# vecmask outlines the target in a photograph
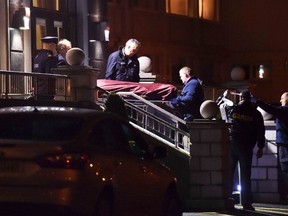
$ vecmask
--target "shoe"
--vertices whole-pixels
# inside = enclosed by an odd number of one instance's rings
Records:
[[[246,205],[248,206],[243,206],[243,210],[251,211],[255,211],[255,208],[251,205]]]

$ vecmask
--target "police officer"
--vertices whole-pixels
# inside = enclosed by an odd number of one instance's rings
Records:
[[[110,55],[108,59],[105,78],[109,80],[129,81],[130,82],[139,82],[140,80],[139,71],[140,73],[140,67],[138,59],[136,55],[141,45],[141,44],[138,40],[134,39],[129,39],[126,43],[124,47],[120,47],[120,49],[116,51],[111,54]]]
[[[41,39],[42,43],[42,48],[39,52],[37,56],[35,57],[33,67],[33,72],[38,73],[48,74],[51,73],[51,68],[57,68],[58,59],[57,54],[56,47],[58,42],[58,38],[53,36],[46,36]],[[36,76],[33,80],[34,96],[38,99],[47,100],[51,100],[54,98],[55,94],[55,78],[41,77],[36,78]]]
[[[253,150],[256,144],[258,145],[257,158],[262,157],[263,153],[263,149],[265,145],[265,131],[264,122],[263,118],[261,114],[256,108],[255,104],[251,102],[251,95],[249,91],[243,91],[240,95],[240,101],[232,110],[230,118],[232,119],[231,134],[231,155],[230,153],[231,159],[230,169],[231,173],[231,182],[233,182],[234,174],[239,161],[240,166],[241,186],[241,199],[244,210],[248,210],[253,211],[255,210],[252,204],[251,179],[251,169],[253,153]]]

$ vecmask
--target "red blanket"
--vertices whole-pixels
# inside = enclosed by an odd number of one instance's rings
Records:
[[[156,83],[138,83],[134,82],[118,81],[114,80],[98,79],[97,82],[97,86],[105,90],[105,91],[114,92],[128,92],[130,91],[138,95],[139,95],[148,100],[169,100],[177,96],[177,88],[174,86],[170,84]]]

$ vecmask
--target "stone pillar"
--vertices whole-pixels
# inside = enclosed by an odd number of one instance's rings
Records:
[[[99,70],[98,78],[102,79],[105,78],[105,74],[108,55],[108,47],[109,35],[110,29],[107,20],[107,0],[87,0],[88,10],[88,23],[89,41],[88,39],[89,45],[89,65]]]
[[[69,76],[70,80],[70,82],[68,88],[70,90],[70,94],[66,96],[66,101],[86,101],[95,102],[97,98],[96,97],[96,89],[95,89],[97,85],[97,76],[98,72],[94,69],[88,66],[70,66],[66,67],[56,68],[52,69],[52,73],[56,74],[67,75]],[[56,100],[65,100],[64,96],[56,96]]]
[[[230,194],[229,189],[232,183],[229,178],[228,168],[229,138],[228,129],[229,125],[223,121],[213,120],[196,120],[187,124],[190,134],[191,145],[190,152],[190,179],[189,198],[187,201],[187,205],[190,210],[220,210],[232,208],[233,204],[228,198]]]

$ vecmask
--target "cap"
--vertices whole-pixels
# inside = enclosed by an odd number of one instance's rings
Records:
[[[45,43],[53,43],[57,44],[58,42],[58,37],[52,36],[46,36],[42,38],[41,37],[41,41]]]
[[[244,99],[251,99],[251,93],[247,90],[245,90],[241,92],[240,97],[242,97]]]

